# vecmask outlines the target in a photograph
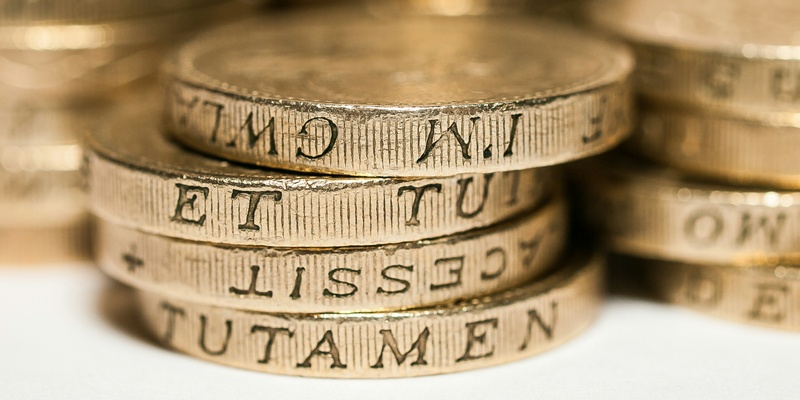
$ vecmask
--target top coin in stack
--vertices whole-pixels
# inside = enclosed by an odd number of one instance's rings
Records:
[[[639,90],[649,98],[746,114],[757,112],[797,112],[800,105],[800,31],[796,17],[800,12],[800,2],[792,0],[767,0],[755,2],[747,0],[713,0],[701,2],[689,0],[611,0],[595,2],[589,12],[592,19],[605,29],[610,30],[633,44],[639,63]]]
[[[177,140],[197,150],[230,160],[282,169],[362,176],[415,177],[517,170],[558,164],[604,151],[626,138],[632,121],[633,99],[629,78],[634,60],[624,47],[569,28],[542,21],[510,18],[446,18],[380,19],[371,17],[351,18],[346,25],[329,13],[301,13],[279,19],[254,20],[211,31],[194,39],[175,53],[164,68],[168,87],[167,124]]]

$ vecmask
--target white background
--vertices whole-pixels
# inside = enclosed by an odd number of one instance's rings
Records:
[[[0,266],[0,399],[235,399],[239,400],[286,399],[460,399],[673,399],[800,399],[800,333],[783,332],[735,324],[706,317],[686,310],[624,298],[612,297],[595,325],[581,337],[557,349],[528,360],[482,370],[434,377],[386,380],[322,380],[261,374],[217,365],[165,350],[152,343],[136,324],[129,296],[87,264],[44,267],[20,267]]]

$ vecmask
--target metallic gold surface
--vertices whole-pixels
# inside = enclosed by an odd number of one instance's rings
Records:
[[[86,130],[90,129],[90,124],[101,118],[109,110],[105,105],[95,103],[72,107],[46,107],[36,101],[18,101],[0,109],[0,147],[9,145],[26,146],[68,144],[76,143]]]
[[[641,127],[634,134],[629,147],[638,154],[687,172],[740,184],[757,184],[776,187],[800,188],[800,161],[791,149],[800,147],[800,114],[796,115],[796,120],[780,114],[748,118],[720,114],[695,112],[679,109],[654,106],[643,108],[641,118]]]
[[[702,313],[733,321],[779,329],[800,330],[800,269],[793,264],[754,265],[746,268],[716,265],[700,265],[673,263],[664,261],[638,260],[632,262],[633,266],[642,277],[648,291],[662,301],[687,307]]]
[[[28,228],[52,226],[56,226],[86,214],[86,197],[82,187],[83,180],[79,170],[50,170],[28,171],[11,171],[0,168],[0,228]],[[46,150],[40,148],[35,151],[41,155],[46,155]],[[9,149],[0,148],[0,153],[8,153]]]
[[[74,106],[76,101],[88,101],[108,95],[114,89],[153,75],[166,48],[173,45],[193,29],[216,18],[224,19],[234,12],[235,7],[206,5],[181,9],[174,12],[150,15],[138,18],[78,23],[68,21],[50,24],[0,24],[0,88],[4,95],[0,101],[3,107],[20,99],[41,104],[66,105]]]
[[[537,212],[500,225],[437,239],[370,247],[323,248],[305,249],[297,248],[233,247],[178,240],[147,234],[99,220],[95,248],[96,260],[108,274],[137,288],[199,303],[270,312],[333,312],[404,309],[475,297],[515,286],[549,270],[562,255],[567,239],[566,205],[559,200]]]
[[[632,96],[628,78],[634,62],[625,48],[552,23],[510,18],[457,18],[380,19],[352,14],[303,13],[272,20],[253,20],[208,32],[185,45],[175,54],[165,68],[170,95],[167,102],[168,125],[177,139],[193,148],[227,159],[285,169],[365,176],[437,176],[461,173],[503,171],[557,164],[607,150],[627,136],[631,126]]]
[[[603,228],[615,251],[628,255],[700,263],[746,264],[766,258],[800,255],[797,244],[800,239],[800,192],[785,192],[754,188],[744,188],[708,183],[683,177],[669,170],[627,158],[621,154],[612,154],[582,164],[575,172],[584,192],[583,201],[590,218]]]
[[[800,75],[800,30],[796,17],[800,12],[800,2],[792,0],[713,0],[700,2],[689,0],[609,0],[594,2],[588,14],[597,24],[632,43],[638,59],[638,88],[645,96],[707,108],[718,108],[738,112],[763,111],[797,112],[800,102],[800,87],[797,83]]]
[[[420,15],[462,16],[503,15],[519,15],[523,13],[529,13],[539,15],[564,15],[569,10],[574,10],[578,1],[572,0],[561,0],[556,2],[549,0],[359,0],[367,6],[371,13],[378,15],[392,15],[405,14]]]
[[[58,50],[54,51],[8,50],[0,50],[0,88],[7,96],[0,100],[0,108],[21,100],[31,102],[35,101],[52,106],[60,106],[74,104],[78,102],[89,102],[97,98],[105,98],[114,90],[153,75],[155,68],[164,51],[164,44],[144,44],[146,45],[118,46],[88,50]]]
[[[91,208],[99,216],[123,225],[166,236],[225,244],[309,247],[349,246],[404,242],[447,235],[489,225],[534,208],[553,192],[553,171],[540,169],[515,172],[418,179],[350,178],[303,175],[244,167],[195,154],[168,141],[159,129],[157,114],[134,110],[92,135],[88,142],[87,166]]]
[[[78,109],[46,109],[33,104],[16,104],[12,109],[0,109],[0,229],[22,228],[41,229],[50,226],[56,227],[70,224],[77,219],[85,219],[86,209],[86,199],[81,169],[82,154],[79,137],[91,126],[91,121],[100,117],[103,107],[86,107]]]
[[[602,273],[604,257],[587,255],[573,258],[551,275],[539,281],[483,298],[429,308],[383,313],[273,314],[251,312],[219,307],[198,305],[144,292],[140,294],[144,318],[151,331],[166,344],[178,350],[203,359],[238,367],[273,373],[336,378],[386,378],[438,374],[485,367],[516,360],[546,351],[571,339],[587,328],[597,314],[601,301],[603,285]]]
[[[126,19],[166,13],[184,9],[223,2],[221,0],[70,0],[0,0],[0,26],[32,24],[54,24],[61,23],[76,24],[96,22],[107,22],[120,19]]]
[[[173,39],[204,22],[208,22],[212,11],[220,11],[221,7],[205,6],[207,7],[192,7],[176,12],[152,15],[141,18],[125,19],[83,24],[62,23],[56,24],[0,25],[0,50],[36,51],[85,50],[107,48],[113,46],[141,45],[167,39]]]

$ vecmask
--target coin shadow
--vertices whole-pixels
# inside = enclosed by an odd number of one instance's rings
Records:
[[[108,280],[106,285],[99,293],[96,303],[96,309],[99,316],[109,325],[116,330],[134,339],[154,346],[161,347],[156,339],[146,328],[138,308],[135,292],[133,289],[116,282]]]
[[[646,275],[639,264],[633,259],[618,255],[612,255],[609,258],[607,272],[607,292],[611,294],[640,300],[657,301],[656,297],[652,290],[648,287]]]

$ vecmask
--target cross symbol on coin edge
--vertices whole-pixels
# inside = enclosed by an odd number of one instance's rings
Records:
[[[122,254],[122,258],[123,262],[127,264],[128,271],[131,272],[135,271],[138,268],[143,266],[144,264],[143,260],[135,255],[136,251],[136,246],[131,244],[131,249],[129,252]]]

